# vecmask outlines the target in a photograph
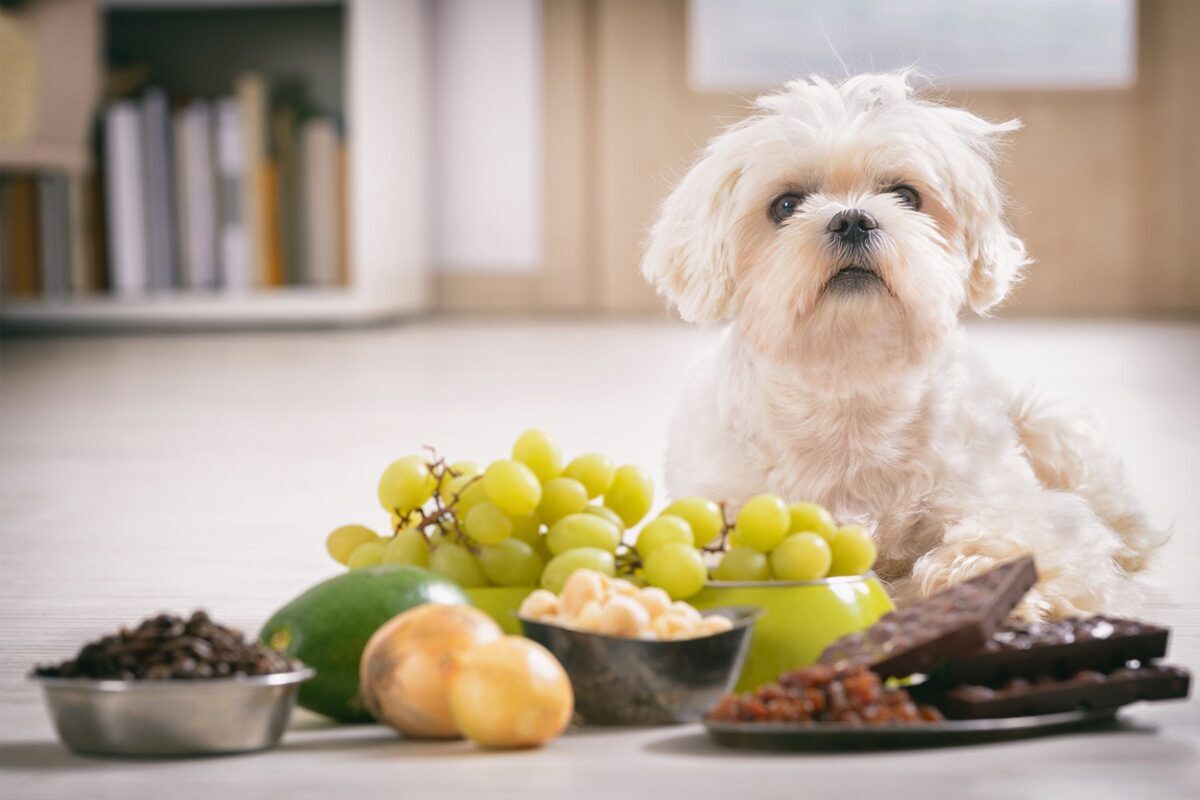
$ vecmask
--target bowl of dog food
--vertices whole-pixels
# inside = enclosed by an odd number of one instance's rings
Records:
[[[524,635],[546,647],[561,662],[574,687],[576,716],[587,724],[616,725],[658,725],[698,721],[721,696],[733,688],[750,646],[751,633],[761,611],[753,607],[712,609],[703,614],[688,603],[673,602],[662,589],[638,586],[588,570],[578,570],[571,575],[558,596],[542,589],[532,593],[521,606],[520,619]]]
[[[301,683],[315,675],[314,671],[260,644],[246,642],[238,631],[213,623],[202,610],[187,618],[161,614],[85,645],[76,657],[56,665],[37,668],[29,677],[41,687],[59,738],[72,751],[93,755],[148,757],[176,757],[235,753],[267,749],[278,743],[290,719]]]

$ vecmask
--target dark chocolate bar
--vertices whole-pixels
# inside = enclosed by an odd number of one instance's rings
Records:
[[[984,646],[1027,591],[1036,583],[1037,575],[1032,557],[1025,556],[998,566],[990,571],[884,616],[870,628],[835,641],[822,654],[818,662],[829,665],[865,664],[882,677],[898,677],[927,672],[940,662],[964,656]]]
[[[1100,616],[1067,619],[1049,623],[1011,624],[1003,625],[979,651],[954,658],[936,668],[931,675],[945,685],[971,684],[994,686],[1016,678],[1030,678],[1047,675],[1062,679],[1086,670],[1107,672],[1121,667],[1130,661],[1147,662],[1165,655],[1169,633],[1167,629],[1138,621]]]
[[[1114,708],[1142,700],[1152,701],[1187,697],[1190,686],[1190,673],[1181,667],[1150,665],[1136,668],[1120,668],[1108,674],[1086,669],[1065,680],[1057,680],[1044,676],[1033,681],[1017,678],[995,688],[974,685],[945,688],[929,683],[910,688],[910,694],[920,702],[933,704],[949,719],[976,719],[1014,717],[1057,713],[1078,710]]]

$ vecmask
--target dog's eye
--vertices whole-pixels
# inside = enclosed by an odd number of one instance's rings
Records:
[[[914,210],[919,210],[921,205],[921,199],[917,190],[910,186],[901,184],[888,190],[899,197],[903,204]]]
[[[770,215],[773,221],[777,224],[781,224],[787,219],[794,215],[804,201],[804,196],[796,194],[785,194],[775,199],[770,208]]]

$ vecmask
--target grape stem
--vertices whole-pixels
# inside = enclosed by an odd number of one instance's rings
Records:
[[[444,499],[441,494],[443,486],[449,478],[460,477],[461,473],[451,468],[432,446],[424,445],[424,449],[429,452],[431,461],[426,464],[437,477],[437,484],[433,493],[434,508],[429,511],[423,511],[421,516],[414,524],[406,524],[408,518],[395,508],[397,520],[392,535],[398,534],[402,529],[415,529],[421,532],[426,541],[427,546],[432,549],[432,542],[427,529],[433,527],[444,533],[452,534],[455,543],[464,546],[474,554],[478,554],[479,549],[462,530],[455,512],[455,507],[464,490],[482,478],[479,476],[472,477],[452,498]]]
[[[633,546],[626,544],[621,544],[615,556],[617,573],[623,575],[631,575],[643,566],[642,560],[638,552]]]
[[[720,510],[722,519],[722,528],[716,543],[709,543],[699,549],[706,553],[724,553],[728,548],[728,537],[733,528],[733,524],[728,520],[727,505],[727,501],[722,500],[717,503]]]

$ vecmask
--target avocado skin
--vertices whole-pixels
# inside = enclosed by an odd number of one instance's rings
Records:
[[[317,676],[301,685],[297,702],[301,707],[342,722],[371,722],[373,717],[362,707],[359,697],[359,663],[366,644],[376,630],[399,613],[425,603],[460,604],[469,605],[470,601],[456,584],[428,570],[409,565],[380,565],[349,571],[314,585],[281,608],[265,623],[259,636],[260,641],[313,668]]]

